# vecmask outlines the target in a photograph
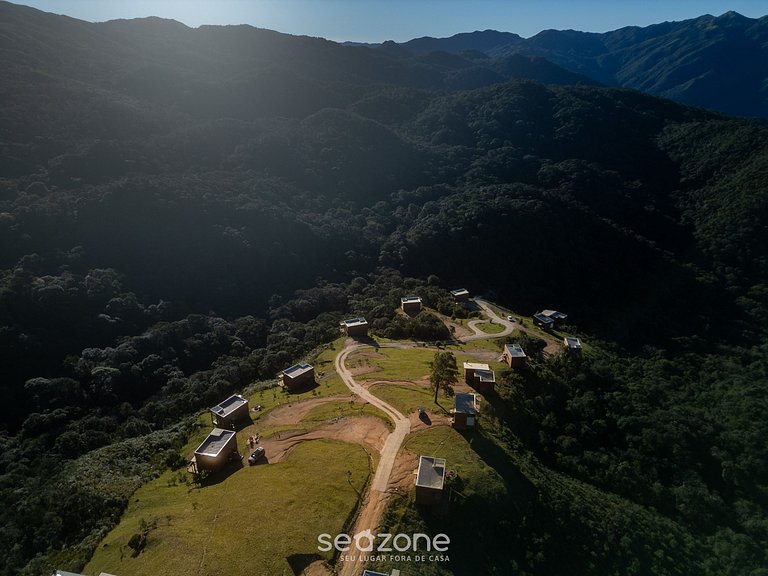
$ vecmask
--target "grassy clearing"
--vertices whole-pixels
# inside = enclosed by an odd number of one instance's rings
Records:
[[[410,533],[421,532],[429,534],[446,533],[451,540],[447,550],[450,562],[428,561],[422,563],[390,561],[378,562],[371,567],[388,574],[393,568],[399,568],[403,574],[427,574],[434,576],[488,573],[515,574],[507,561],[495,562],[509,554],[509,541],[501,522],[509,523],[511,494],[503,478],[473,447],[477,435],[463,435],[449,427],[438,426],[413,434],[407,439],[404,448],[418,455],[428,455],[446,459],[446,468],[457,472],[457,477],[446,479],[443,495],[443,505],[437,509],[415,506],[413,489],[404,497],[393,497],[383,519],[384,531]],[[499,570],[493,573],[491,566]]]
[[[425,387],[401,385],[397,384],[376,384],[369,389],[375,395],[393,406],[403,414],[407,414],[416,410],[420,407],[424,407],[428,409],[437,409],[434,404],[434,391]],[[453,400],[440,394],[438,397],[438,405],[448,412],[453,406]]]
[[[471,494],[479,493],[486,494],[506,494],[506,488],[502,477],[475,452],[467,438],[449,426],[437,426],[422,432],[411,435],[404,444],[404,448],[419,455],[427,455],[446,459],[446,469],[455,469],[462,482],[462,496],[466,497]]]
[[[299,444],[288,459],[276,464],[242,468],[219,482],[201,488],[173,483],[180,473],[168,473],[138,489],[119,525],[107,535],[86,567],[85,573],[106,572],[126,576],[156,574],[167,576],[209,575],[294,574],[288,559],[297,555],[317,555],[317,536],[322,533],[336,534],[342,530],[369,475],[369,458],[361,446],[324,440]],[[135,559],[126,543],[138,531],[142,520],[157,527],[150,530],[145,549]]]
[[[352,401],[346,402],[331,402],[314,407],[303,417],[302,422],[323,424],[335,418],[350,417],[371,416],[381,419],[390,430],[394,428],[394,422],[381,410],[370,404],[363,404]]]
[[[396,348],[380,348],[376,350],[369,349],[351,354],[347,365],[351,367],[356,365],[364,367],[371,366],[375,367],[376,371],[355,376],[355,380],[417,380],[428,376],[430,372],[429,365],[435,354],[434,349],[415,348],[402,349]]]
[[[478,329],[487,334],[497,334],[503,331],[505,327],[500,324],[490,322],[481,323],[476,325]]]

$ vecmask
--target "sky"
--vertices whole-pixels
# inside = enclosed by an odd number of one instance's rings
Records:
[[[153,16],[174,19],[192,27],[208,24],[245,24],[291,34],[317,36],[337,41],[379,42],[390,40],[400,42],[422,36],[447,37],[462,32],[491,29],[516,33],[527,38],[545,29],[571,29],[594,32],[604,32],[626,26],[644,26],[665,21],[679,21],[706,14],[719,15],[731,10],[753,18],[768,15],[768,2],[762,0],[497,0],[19,0],[13,1],[46,11],[95,22],[114,19]]]

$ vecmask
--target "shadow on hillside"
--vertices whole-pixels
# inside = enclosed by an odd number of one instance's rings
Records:
[[[380,348],[379,344],[373,337],[365,335],[367,336],[358,336],[350,337],[357,343],[370,346],[376,349]]]
[[[290,389],[286,388],[285,389],[289,395],[295,394],[299,394],[307,392],[315,389],[320,386],[317,381],[313,379],[312,381],[305,384],[301,386]]]
[[[296,576],[303,574],[307,567],[314,562],[323,559],[319,554],[294,554],[286,557],[286,560],[290,566],[293,573]]]
[[[470,443],[472,448],[484,461],[501,475],[507,485],[510,494],[515,496],[512,501],[517,509],[522,512],[524,503],[535,501],[537,490],[533,483],[524,475],[511,459],[509,454],[488,437],[484,431],[479,430],[474,433],[462,433]]]
[[[201,479],[199,486],[202,488],[219,484],[223,482],[232,475],[244,467],[243,460],[241,459],[234,459],[226,464],[222,469],[208,473]]]

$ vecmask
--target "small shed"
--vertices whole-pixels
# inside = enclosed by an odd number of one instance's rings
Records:
[[[473,428],[476,426],[477,414],[476,394],[472,393],[456,393],[454,397],[454,407],[452,411],[452,424],[454,428],[461,429]]]
[[[565,348],[572,351],[581,351],[582,347],[582,344],[579,338],[569,337],[565,337],[563,341]]]
[[[471,297],[469,291],[463,288],[452,290],[450,292],[455,302],[462,302],[467,300]]]
[[[351,337],[365,337],[368,333],[368,323],[364,317],[359,317],[343,320],[340,324],[340,328],[343,333]]]
[[[238,421],[247,420],[249,417],[248,400],[240,395],[232,395],[221,403],[209,409],[212,419],[212,423],[215,427],[232,429]]]
[[[237,437],[234,431],[218,428],[214,428],[207,437],[194,452],[193,466],[194,472],[201,472],[204,470],[213,471],[221,469],[235,455],[239,455],[237,444]]]
[[[464,362],[463,367],[464,369],[465,383],[482,392],[486,392],[494,389],[495,385],[495,373],[490,368],[488,364],[482,363],[478,363]]]
[[[401,307],[403,312],[407,314],[416,314],[420,312],[422,308],[422,299],[417,296],[408,296],[401,298]]]
[[[312,385],[315,381],[315,376],[314,367],[306,362],[302,362],[283,370],[278,376],[278,381],[279,385],[290,391],[300,389]]]
[[[420,456],[416,480],[416,491],[415,498],[417,504],[421,504],[432,505],[437,503],[442,499],[445,475],[445,467],[446,463],[445,459],[428,456]]]
[[[510,368],[516,368],[525,365],[527,357],[522,347],[518,344],[511,344],[509,343],[504,345],[504,349],[502,354],[503,360],[507,363]]]

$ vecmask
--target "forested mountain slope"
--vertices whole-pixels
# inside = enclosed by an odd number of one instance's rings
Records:
[[[401,49],[416,54],[437,51],[455,51],[478,50],[493,58],[517,54],[542,56],[567,69],[606,85],[631,88],[693,105],[714,109],[740,116],[768,117],[768,92],[766,86],[768,75],[768,15],[758,19],[747,18],[735,12],[728,12],[717,17],[709,15],[678,22],[666,22],[645,27],[628,27],[604,33],[590,33],[571,30],[545,30],[526,40],[514,34],[489,31],[461,34],[448,38],[419,38],[400,44]]]
[[[632,91],[593,86],[513,80],[480,54],[407,57],[244,27],[205,27],[195,30],[157,19],[91,24],[0,3],[0,339],[5,367],[0,392],[15,409],[5,413],[0,436],[0,574],[43,573],[49,564],[81,566],[139,482],[176,461],[185,417],[256,380],[266,379],[336,335],[340,317],[363,313],[380,334],[395,335],[394,311],[402,294],[415,291],[450,315],[445,289],[461,285],[486,292],[524,314],[546,307],[564,309],[597,349],[585,366],[543,365],[536,386],[507,381],[509,446],[523,445],[550,467],[672,518],[705,555],[700,569],[712,574],[745,574],[764,566],[766,545],[765,431],[767,282],[768,130],[758,123],[736,120]],[[82,480],[95,465],[110,472],[112,492]],[[507,65],[554,73],[546,61],[510,59]],[[520,552],[530,574],[556,565]],[[434,327],[422,318],[412,332],[428,338]],[[665,573],[686,573],[671,560],[660,560]],[[558,535],[574,526],[563,518]]]

